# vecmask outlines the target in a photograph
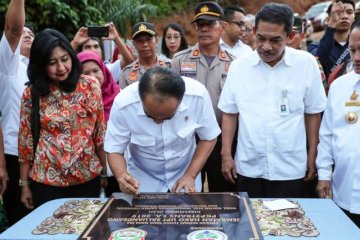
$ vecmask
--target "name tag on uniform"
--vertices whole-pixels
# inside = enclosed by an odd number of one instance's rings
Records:
[[[183,72],[196,72],[197,70],[197,62],[181,62],[180,65],[180,71]]]

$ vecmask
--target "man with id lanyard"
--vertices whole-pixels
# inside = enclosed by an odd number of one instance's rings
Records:
[[[255,23],[256,45],[256,51],[244,58],[234,60],[230,66],[225,85],[221,94],[218,106],[223,111],[222,126],[222,171],[226,179],[231,182],[236,183],[238,191],[247,191],[250,197],[303,197],[304,182],[315,178],[316,174],[315,161],[317,153],[318,133],[321,114],[325,107],[326,99],[321,80],[321,75],[315,58],[307,52],[286,47],[286,43],[295,35],[292,29],[294,16],[290,8],[284,4],[271,3],[266,5],[257,13]],[[236,123],[239,127],[236,152],[234,159],[231,154],[231,145],[235,133]]]

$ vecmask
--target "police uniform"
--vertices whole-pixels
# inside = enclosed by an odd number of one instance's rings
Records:
[[[235,57],[226,51],[220,48],[218,55],[214,58],[209,68],[205,57],[200,51],[198,43],[193,48],[184,50],[176,54],[173,59],[171,65],[172,65],[172,69],[179,73],[183,76],[186,76],[197,80],[203,84],[207,89],[210,95],[212,102],[213,108],[215,112],[218,123],[221,124],[221,112],[217,106],[220,95],[226,79],[228,70],[231,62]]]
[[[135,82],[139,81],[141,77],[145,72],[147,69],[140,65],[139,60],[140,59],[135,60],[135,61],[124,68],[119,82],[121,89],[122,89]],[[155,65],[153,67],[157,66],[166,67],[171,67],[171,62],[158,56],[157,57],[157,61]]]
[[[217,121],[220,126],[222,115],[217,106],[221,92],[227,77],[227,73],[231,62],[235,57],[223,49],[222,49],[220,45],[214,47],[219,48],[218,54],[214,57],[209,67],[207,60],[203,54],[201,53],[199,43],[192,48],[176,53],[172,61],[172,69],[184,76],[190,77],[200,82],[205,86],[209,93],[214,111],[216,115]],[[206,172],[210,192],[226,192],[233,191],[235,186],[225,180],[221,172],[221,135],[219,138],[202,171],[203,181],[204,181]],[[218,20],[222,21],[225,19],[223,11],[217,2],[210,1],[199,3],[199,5],[195,8],[195,17],[193,22],[207,24]]]

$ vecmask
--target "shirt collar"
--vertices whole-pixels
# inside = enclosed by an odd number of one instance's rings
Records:
[[[291,50],[289,47],[285,47],[284,54],[282,58],[275,66],[284,62],[285,65],[289,66],[293,66],[293,61],[290,55],[291,55],[292,48]],[[253,52],[257,54],[251,58],[250,59],[250,64],[254,66],[260,64],[260,62],[263,62],[264,64],[268,64],[263,61],[262,60],[257,52],[257,50],[256,50]]]
[[[29,62],[29,58],[25,57],[27,56],[20,55],[20,61],[24,63],[24,64],[28,66]]]
[[[201,54],[202,55],[200,51],[198,43],[193,47],[193,48],[191,52],[191,58],[201,58]],[[218,54],[220,60],[225,61],[231,61],[230,57],[226,54],[224,50],[220,49],[222,48],[220,46]]]

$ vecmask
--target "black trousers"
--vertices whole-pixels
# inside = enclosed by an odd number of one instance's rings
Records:
[[[48,201],[60,198],[98,198],[100,194],[100,177],[98,177],[85,183],[73,186],[65,187],[61,187],[51,186],[36,182],[32,182],[31,185],[32,192],[34,205],[35,208],[39,206]]]
[[[105,190],[106,196],[109,197],[115,192],[121,192],[119,186],[119,185],[115,177],[113,176],[107,178],[108,184],[106,189]]]
[[[290,180],[284,181],[271,181],[266,179],[260,178],[253,178],[247,177],[237,174],[237,191],[242,192],[247,192],[250,198],[304,198],[304,184],[303,179]]]
[[[20,169],[19,170],[18,156],[10,155],[5,154],[5,158],[6,162],[6,166],[9,178],[7,189],[3,196],[3,201],[6,214],[8,221],[8,226],[10,227],[26,215],[32,211],[28,209],[21,203],[21,187],[19,187]]]
[[[342,211],[353,221],[355,225],[357,225],[358,228],[360,228],[360,214],[358,214],[350,213],[350,212],[346,210],[341,208]]]

